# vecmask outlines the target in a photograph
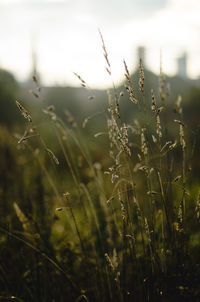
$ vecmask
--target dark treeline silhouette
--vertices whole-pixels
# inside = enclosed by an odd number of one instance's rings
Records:
[[[96,123],[97,117],[104,113],[107,107],[107,92],[104,90],[97,90],[91,91],[86,88],[78,87],[62,87],[58,86],[46,87],[42,87],[41,91],[42,99],[34,96],[34,80],[31,85],[30,80],[22,85],[16,81],[14,77],[10,72],[0,69],[0,124],[4,124],[9,128],[18,123],[22,120],[17,111],[15,102],[18,98],[21,103],[26,105],[31,110],[33,115],[40,116],[40,109],[50,105],[54,105],[57,114],[66,120],[66,115],[65,110],[67,110],[74,116],[77,121],[81,123],[85,118],[90,117],[90,122],[88,125],[92,124],[93,116],[94,114]],[[169,84],[170,90],[169,102],[172,109],[179,95],[182,95],[183,108],[186,109],[184,113],[186,118],[190,124],[194,123],[198,123],[198,110],[200,107],[200,102],[198,101],[200,93],[200,81],[197,80],[185,79],[175,76],[173,77],[166,77],[165,80],[166,85]],[[151,102],[151,90],[153,89],[156,96],[159,96],[159,77],[150,71],[148,70],[144,70],[145,79],[144,80],[145,94],[147,102]],[[122,90],[124,95],[119,102],[123,102],[123,109],[122,113],[129,119],[135,118],[135,114],[124,85],[125,81],[116,88],[118,95]],[[139,80],[139,72],[138,70],[131,75],[136,95],[139,98],[138,84]],[[41,94],[36,91],[37,95]],[[110,91],[113,91],[112,86]]]
[[[121,302],[144,301],[199,301],[199,255],[200,251],[199,236],[200,199],[199,191],[200,169],[199,153],[200,139],[199,130],[200,88],[197,81],[185,80],[177,77],[171,78],[167,77],[165,83],[169,82],[171,89],[169,96],[165,98],[166,110],[161,111],[162,103],[159,96],[159,77],[144,69],[145,98],[148,106],[142,112],[132,103],[123,83],[114,90],[110,88],[114,105],[109,107],[107,92],[103,90],[91,90],[81,87],[41,87],[34,76],[33,82],[19,84],[9,72],[0,70],[0,263],[0,301],[62,302],[67,301]],[[139,70],[132,75],[135,96],[143,104],[138,87]],[[32,122],[25,120],[15,102],[17,100],[32,117]],[[151,91],[153,88],[157,102],[156,112],[151,109],[152,101]],[[177,98],[182,94],[183,115],[176,112],[181,109],[181,104],[176,104]],[[117,106],[114,102],[119,96],[120,118],[116,113]],[[141,127],[135,127],[134,119],[141,121]],[[167,85],[161,93],[168,94]],[[185,152],[184,141],[188,144]],[[158,114],[161,124],[156,120]]]

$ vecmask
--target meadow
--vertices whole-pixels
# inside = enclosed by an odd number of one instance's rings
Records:
[[[106,106],[101,113],[101,123],[97,115],[86,117],[82,123],[77,122],[75,117],[67,110],[61,118],[56,112],[56,106],[42,104],[38,111],[32,114],[20,100],[16,100],[16,112],[24,118],[23,125],[11,131],[2,126],[0,130],[1,173],[0,202],[1,215],[0,232],[0,301],[39,301],[43,302],[64,301],[116,302],[135,301],[200,301],[200,250],[199,229],[200,217],[199,154],[199,133],[186,124],[181,95],[170,100],[170,91],[161,68],[158,91],[151,90],[146,93],[145,86],[145,73],[141,60],[139,64],[139,79],[133,79],[125,60],[124,65],[125,83],[122,91],[112,82],[112,69],[102,35],[101,37],[107,72],[111,79],[112,89],[108,90]],[[41,92],[37,77],[33,76],[38,99]],[[86,91],[89,85],[79,75],[75,74]],[[95,102],[95,96],[88,90],[89,104]],[[122,111],[129,101],[129,113]]]

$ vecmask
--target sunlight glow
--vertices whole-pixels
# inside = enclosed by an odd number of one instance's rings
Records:
[[[136,48],[140,45],[144,45],[147,49],[146,54],[147,66],[155,72],[159,73],[159,54],[161,49],[163,53],[163,62],[166,73],[172,74],[176,73],[176,58],[186,51],[188,55],[188,70],[191,77],[199,77],[200,63],[200,46],[199,42],[200,20],[198,10],[200,6],[199,0],[168,0],[166,5],[161,8],[147,11],[143,15],[141,7],[138,14],[134,13],[132,1],[126,0],[129,17],[121,17],[118,23],[115,14],[120,17],[120,11],[114,12],[107,2],[100,3],[96,1],[87,0],[83,3],[79,0],[75,1],[49,0],[0,0],[0,66],[14,72],[20,80],[25,80],[31,71],[32,49],[34,40],[34,49],[37,53],[38,68],[45,84],[60,83],[76,86],[77,82],[74,78],[72,71],[82,74],[92,86],[101,87],[110,85],[110,80],[104,69],[105,63],[97,28],[101,28],[112,65],[114,79],[119,82],[123,76],[123,58],[127,61],[132,71],[139,65],[136,55]],[[120,10],[122,3],[117,1],[116,6]],[[130,10],[133,9],[133,18],[130,17]],[[145,5],[143,0],[140,5]],[[104,14],[106,8],[108,12]]]

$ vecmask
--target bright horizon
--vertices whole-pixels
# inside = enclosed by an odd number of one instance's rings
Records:
[[[163,70],[167,74],[172,75],[176,74],[176,58],[187,52],[188,56],[188,76],[196,79],[200,74],[200,0],[151,0],[124,0],[97,1],[93,0],[0,0],[0,66],[14,73],[18,80],[23,81],[30,75],[32,63],[32,50],[36,50],[38,67],[42,80],[45,85],[57,84],[78,86],[80,84],[73,72],[77,73],[92,87],[101,88],[110,86],[111,81],[105,70],[105,62],[98,30],[100,28],[104,38],[112,67],[113,77],[116,82],[122,80],[124,72],[123,65],[123,59],[125,59],[130,70],[134,70],[138,65],[136,58],[136,48],[141,45],[146,47],[146,66],[155,73],[159,73],[160,57],[160,51],[162,51]]]

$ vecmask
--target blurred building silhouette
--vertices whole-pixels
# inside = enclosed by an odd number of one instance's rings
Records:
[[[32,49],[32,71],[31,71],[33,75],[36,75],[38,70],[37,71],[38,67],[38,64],[37,53],[35,49]]]
[[[41,78],[38,65],[38,54],[35,47],[33,46],[32,45],[31,52],[31,59],[30,72],[26,81],[24,84],[27,86],[31,87],[33,84],[33,77],[36,77],[39,84],[40,83],[41,85]]]
[[[177,58],[177,76],[178,76],[185,79],[188,78],[187,71],[187,56],[186,52],[184,52],[181,57]]]
[[[145,61],[146,57],[145,59],[146,52],[146,48],[143,46],[139,46],[137,49],[137,58],[139,62],[140,58],[142,60],[142,64],[145,69],[146,67],[146,59]]]

